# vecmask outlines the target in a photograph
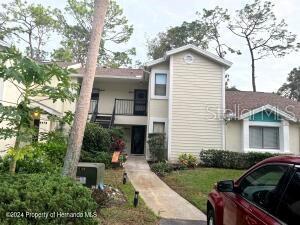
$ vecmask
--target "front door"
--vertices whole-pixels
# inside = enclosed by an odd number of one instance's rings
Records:
[[[134,92],[134,115],[146,115],[147,103],[147,90],[143,90],[137,89]]]
[[[144,154],[145,136],[146,126],[133,126],[132,129],[131,147],[131,154]]]

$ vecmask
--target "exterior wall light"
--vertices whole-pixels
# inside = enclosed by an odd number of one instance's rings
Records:
[[[38,111],[34,111],[33,113],[33,117],[36,119],[40,118],[40,112]]]

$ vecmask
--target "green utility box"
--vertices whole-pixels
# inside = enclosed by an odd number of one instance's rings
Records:
[[[105,164],[103,163],[95,163],[83,162],[79,162],[78,165],[77,169],[76,180],[83,184],[84,185],[90,188],[95,188],[100,187],[102,190],[104,183],[104,178]]]

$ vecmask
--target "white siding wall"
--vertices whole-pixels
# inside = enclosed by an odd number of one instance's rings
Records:
[[[290,135],[289,142],[290,152],[293,154],[300,155],[300,149],[299,140],[300,136],[299,127],[299,123],[290,123],[289,128],[289,137]]]
[[[229,122],[228,122],[225,128],[225,132],[226,140],[225,139],[226,146],[226,150],[239,152],[243,151],[242,148],[242,137],[243,139],[242,132],[242,121],[231,121]]]
[[[224,98],[222,91],[223,69],[220,65],[216,64],[205,58],[187,51],[172,56],[171,61],[174,67],[170,73],[172,81],[172,85],[170,93],[172,97],[171,109],[172,117],[170,125],[171,127],[171,150],[169,158],[172,161],[176,161],[181,153],[190,153],[198,157],[201,150],[210,148],[221,149],[223,144],[223,120],[218,118],[222,109]],[[189,53],[194,57],[193,63],[189,64],[184,62],[184,56]]]

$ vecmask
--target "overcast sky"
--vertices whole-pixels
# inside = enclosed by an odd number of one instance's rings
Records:
[[[191,21],[196,18],[195,11],[202,11],[203,8],[210,9],[218,5],[223,8],[228,8],[232,16],[235,10],[240,8],[247,2],[253,2],[242,0],[147,0],[117,0],[124,10],[124,13],[127,17],[129,21],[134,27],[134,32],[131,39],[128,44],[128,47],[136,47],[137,51],[137,59],[143,62],[147,61],[146,48],[146,42],[147,38],[154,37],[158,32],[163,31],[172,26],[179,25],[184,21]],[[295,67],[300,66],[300,53],[298,52],[289,55],[283,58],[274,58],[270,57],[261,61],[257,62],[257,67],[256,71],[257,77],[257,90],[267,92],[276,91],[286,79],[288,73]],[[251,77],[250,60],[244,40],[237,38],[228,32],[224,34],[226,42],[232,47],[242,50],[242,56],[228,55],[227,59],[233,62],[233,66],[227,71],[230,75],[230,85],[234,85],[241,90],[251,90]],[[299,0],[272,0],[275,5],[275,13],[278,18],[286,20],[290,31],[298,35],[298,42],[300,42],[300,28],[299,24],[300,14],[300,7]],[[62,8],[66,5],[66,0],[27,0],[30,2],[36,2],[50,5],[54,7]],[[57,47],[57,40],[50,40],[51,46]],[[1,3],[6,2],[5,0],[0,0]]]

